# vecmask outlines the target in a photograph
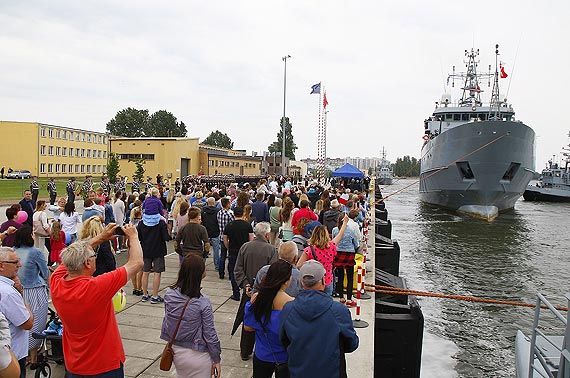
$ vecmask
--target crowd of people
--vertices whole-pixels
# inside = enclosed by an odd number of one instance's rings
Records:
[[[89,175],[80,187],[71,177],[66,188],[67,196],[58,198],[54,180],[48,186],[49,204],[37,197],[35,177],[19,203],[6,208],[7,221],[0,225],[0,325],[8,324],[11,340],[7,358],[0,358],[0,378],[19,366],[20,377],[25,377],[26,367],[36,368],[39,343],[29,335],[33,332],[42,332],[45,328],[50,297],[63,325],[63,348],[68,377],[122,377],[125,357],[111,299],[131,279],[134,295],[151,304],[164,304],[165,314],[160,337],[168,342],[173,338],[174,363],[179,377],[200,377],[221,376],[221,345],[215,329],[211,301],[200,291],[207,259],[212,257],[215,271],[221,280],[229,279],[232,291],[231,299],[240,302],[232,334],[241,326],[240,357],[245,361],[253,358],[253,377],[347,376],[344,355],[358,348],[358,338],[353,328],[348,308],[356,305],[352,298],[355,257],[362,249],[361,227],[367,204],[367,193],[347,188],[342,184],[326,189],[316,182],[295,182],[287,177],[232,177],[187,177],[170,182],[158,175],[156,182],[133,180],[130,191],[122,177],[113,186],[105,176],[97,186]],[[179,258],[178,280],[160,297],[161,274],[166,268],[167,242],[172,241]],[[118,268],[114,256],[128,251],[128,263]],[[82,195],[84,212],[80,215],[75,208],[75,197]]]

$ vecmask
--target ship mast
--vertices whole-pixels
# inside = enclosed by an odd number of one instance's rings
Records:
[[[492,93],[490,104],[490,115],[493,114],[496,119],[500,119],[501,101],[499,95],[499,82],[498,61],[499,51],[498,49],[500,45],[496,44],[496,51],[495,49],[496,57],[495,55],[496,60],[494,77]]]
[[[470,51],[465,49],[465,55],[467,59],[465,62],[466,72],[455,73],[455,66],[453,66],[453,73],[448,76],[447,81],[448,85],[451,78],[452,80],[452,87],[454,87],[455,79],[461,80],[463,83],[461,98],[458,103],[458,106],[471,107],[474,111],[476,107],[482,107],[481,94],[482,91],[480,85],[484,81],[490,84],[491,73],[483,74],[478,73],[477,69],[479,62],[477,58],[479,54],[479,49],[476,50],[472,49]]]

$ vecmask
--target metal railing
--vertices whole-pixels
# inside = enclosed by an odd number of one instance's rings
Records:
[[[529,378],[533,378],[535,370],[541,377],[558,378],[570,378],[570,329],[569,325],[570,315],[570,310],[566,318],[557,310],[550,303],[542,294],[537,293],[537,297],[533,329],[530,346],[529,370]],[[550,337],[546,335],[538,328],[541,306],[543,304],[548,307],[552,314],[562,322],[565,326],[564,337],[561,348]],[[542,338],[560,352],[558,372],[555,376],[549,367],[549,365],[536,343],[537,335],[541,336]],[[547,375],[547,377],[535,367],[535,357],[537,359]],[[570,292],[564,295],[570,308]]]

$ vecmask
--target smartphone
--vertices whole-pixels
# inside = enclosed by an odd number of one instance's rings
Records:
[[[215,367],[214,369],[214,378],[218,378],[219,376],[218,371]]]
[[[120,227],[118,227],[114,229],[114,234],[116,235],[125,236],[125,234],[122,228]]]

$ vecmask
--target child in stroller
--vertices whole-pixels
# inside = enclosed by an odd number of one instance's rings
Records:
[[[62,345],[62,338],[63,326],[56,313],[50,308],[48,308],[49,314],[49,319],[45,330],[40,333],[33,333],[32,337],[36,339],[41,339],[42,343],[38,351],[37,366],[35,373],[35,378],[51,378],[51,366],[49,365],[49,361],[53,361],[59,364],[63,364],[64,361]]]

